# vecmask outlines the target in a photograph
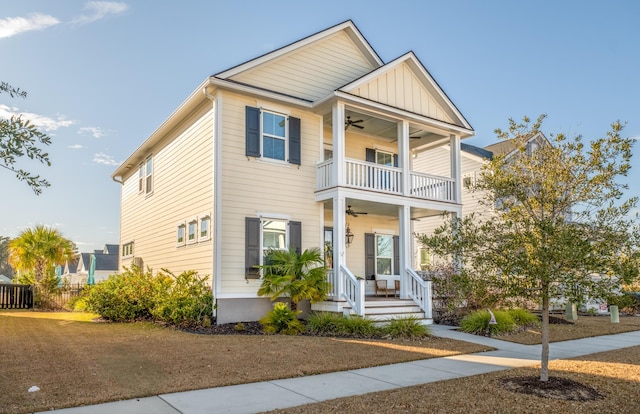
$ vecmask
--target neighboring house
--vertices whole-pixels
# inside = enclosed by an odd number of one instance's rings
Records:
[[[2,274],[0,274],[0,283],[12,283],[12,279]]]
[[[210,277],[214,297],[217,323],[257,320],[272,308],[269,299],[256,296],[261,282],[257,269],[269,249],[324,247],[332,290],[328,301],[314,305],[315,309],[373,315],[367,296],[376,294],[374,279],[386,280],[399,298],[396,302],[416,304],[422,317],[431,318],[430,286],[417,275],[413,255],[413,219],[436,215],[442,212],[461,213],[460,141],[474,134],[470,125],[412,51],[385,64],[351,21],[345,22],[209,77],[175,111],[111,176],[121,184],[120,268],[134,264],[158,270],[165,267],[175,273],[193,269]],[[430,165],[415,163],[416,156],[448,147],[449,170],[436,172]],[[396,293],[394,281],[400,282]]]
[[[83,284],[87,283],[91,266],[91,261],[95,259],[95,266],[94,279],[95,283],[106,280],[111,275],[118,272],[119,268],[119,245],[115,244],[106,244],[103,250],[96,250],[92,253],[78,253],[74,259],[66,263],[62,273],[62,278],[66,279],[71,284]]]

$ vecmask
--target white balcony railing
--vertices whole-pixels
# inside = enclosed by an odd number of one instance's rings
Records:
[[[406,271],[409,277],[408,291],[407,294],[422,310],[424,312],[427,319],[432,319],[432,303],[431,282],[423,280],[414,270],[407,268]]]
[[[451,202],[455,202],[455,179],[415,172],[410,172],[410,190],[405,192],[402,187],[402,169],[358,160],[349,159],[345,160],[344,173],[344,182],[340,182],[333,174],[333,160],[330,159],[317,164],[317,178],[316,189],[319,191],[339,185],[348,187],[400,195],[405,195],[418,198]]]

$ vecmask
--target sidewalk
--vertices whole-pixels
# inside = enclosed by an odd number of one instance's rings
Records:
[[[301,405],[343,397],[358,395],[497,371],[534,364],[540,360],[541,345],[523,345],[457,332],[454,327],[430,325],[433,335],[491,346],[497,350],[488,352],[422,360],[376,367],[309,376],[161,395],[157,396],[53,411],[59,414],[104,414],[117,413],[122,414],[147,413],[162,414],[253,413]],[[621,334],[550,343],[550,360],[569,358],[599,352],[615,350],[640,344],[640,330]]]

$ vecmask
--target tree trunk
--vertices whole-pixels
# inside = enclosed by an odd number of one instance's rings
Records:
[[[34,271],[34,278],[36,283],[40,283],[43,279],[46,271],[46,263],[43,259],[39,259],[36,263],[36,265]]]
[[[541,367],[540,380],[544,382],[549,381],[548,361],[549,363],[549,296],[547,287],[543,287],[542,308],[542,342]]]

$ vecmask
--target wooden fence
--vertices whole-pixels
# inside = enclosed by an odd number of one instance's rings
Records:
[[[0,284],[0,309],[30,309],[34,308],[53,309],[62,309],[68,301],[76,297],[80,296],[84,288],[84,284],[80,284],[66,285],[52,292],[48,292],[40,286],[36,285],[4,284]]]
[[[0,284],[0,309],[28,309],[33,308],[34,302],[34,292],[31,285],[10,284]]]

